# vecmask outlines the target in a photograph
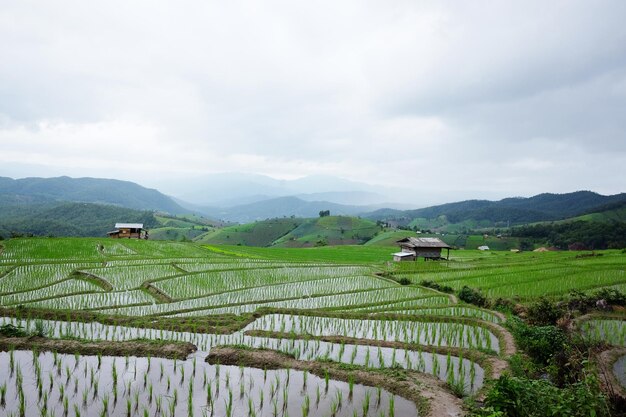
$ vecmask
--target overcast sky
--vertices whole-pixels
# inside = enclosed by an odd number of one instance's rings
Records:
[[[488,198],[590,189],[604,194],[626,192],[626,1],[315,1],[47,1],[7,0],[0,2],[0,175],[15,177],[69,175],[126,179],[157,188],[164,178],[189,178],[215,172],[246,172],[291,179],[309,175],[330,175],[356,181],[413,189],[414,195],[436,195],[449,201],[470,197]]]

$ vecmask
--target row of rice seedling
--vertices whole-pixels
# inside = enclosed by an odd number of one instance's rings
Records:
[[[215,309],[221,306],[261,303],[277,299],[311,297],[305,300],[317,299],[312,295],[333,293],[338,287],[343,291],[360,291],[387,287],[394,284],[368,276],[345,277],[315,280],[280,284],[271,286],[264,286],[215,294],[199,298],[184,299],[172,303],[133,307],[121,307],[113,311],[117,314],[140,316],[152,314],[163,314],[192,309]]]
[[[183,258],[187,257],[204,258],[219,258],[222,256],[206,249],[201,246],[192,243],[182,242],[174,242],[151,240],[147,241],[145,240],[127,239],[123,244],[132,250],[136,252],[138,256],[157,258]]]
[[[4,242],[4,249],[0,255],[0,263],[5,264],[40,262],[59,260],[98,260],[103,256],[97,248],[101,239],[67,238],[60,239],[40,238],[26,238],[24,239],[12,239]],[[109,246],[113,244],[112,242],[105,246]]]
[[[592,319],[583,321],[580,325],[580,330],[585,337],[591,340],[602,341],[612,345],[621,346],[626,346],[626,320],[612,319]]]
[[[81,270],[87,273],[95,275],[107,281],[117,290],[122,290],[138,288],[146,281],[159,278],[171,276],[180,275],[181,271],[176,269],[170,264],[152,264],[148,265],[120,265],[95,268],[86,268]]]
[[[413,351],[409,350],[383,347],[326,342],[318,340],[294,339],[278,339],[244,336],[234,337],[235,343],[256,348],[269,349],[286,353],[300,360],[318,360],[331,361],[380,369],[387,368],[402,368],[432,375],[447,383],[455,390],[463,394],[475,393],[484,385],[484,369],[478,364],[460,356],[444,355],[417,350]]]
[[[458,347],[471,349],[492,350],[499,353],[499,343],[497,338],[489,329],[480,326],[448,322],[425,322],[386,320],[364,320],[309,316],[300,316],[277,314],[263,316],[248,325],[244,330],[261,330],[275,332],[317,336],[338,336],[374,340],[394,341],[406,343],[425,345]]]
[[[30,302],[30,301],[57,297],[82,292],[101,292],[103,289],[90,282],[80,280],[70,279],[42,288],[34,290],[0,296],[0,305],[5,306]]]
[[[142,290],[126,290],[128,291],[110,292],[104,292],[76,295],[54,298],[28,303],[28,306],[33,307],[57,309],[70,310],[76,310],[93,309],[140,304],[152,304],[156,302],[154,298]]]
[[[0,278],[0,294],[4,295],[9,294],[32,290],[52,285],[62,280],[67,279],[73,270],[85,265],[79,264],[69,263],[66,264],[21,265],[16,267],[4,276]]]
[[[271,349],[289,354],[301,360],[330,360],[350,364],[376,368],[399,367],[432,374],[444,381],[467,393],[476,391],[482,387],[485,371],[477,364],[462,357],[429,353],[420,350],[410,351],[399,349],[325,342],[318,340],[296,339],[283,339],[247,336],[242,331],[229,335],[219,335],[104,325],[93,322],[89,323],[36,320],[29,321],[12,318],[1,318],[1,324],[9,323],[32,330],[38,327],[54,337],[76,337],[87,340],[101,340],[118,341],[140,339],[183,341],[192,343],[198,347],[198,355],[207,354],[213,346],[224,345],[243,345],[256,348]]]
[[[545,295],[553,295],[566,294],[574,290],[586,290],[603,287],[608,287],[620,283],[626,283],[626,271],[622,270],[601,270],[597,271],[584,271],[570,274],[564,280],[564,276],[557,276],[547,279],[519,284],[508,284],[503,282],[501,286],[490,288],[485,291],[486,294],[493,297],[513,297],[518,296],[524,298],[534,298]]]
[[[432,308],[428,307],[418,308],[410,301],[393,304],[389,306],[381,306],[357,309],[353,311],[358,311],[383,314],[384,313],[424,316],[438,316],[465,317],[474,318],[498,324],[503,320],[496,314],[487,310],[466,306],[458,306],[440,307]]]
[[[417,416],[416,405],[381,389],[332,380],[289,369],[273,371],[231,366],[209,365],[195,357],[180,361],[151,358],[86,356],[24,351],[0,352],[0,385],[4,402],[1,406],[6,415],[83,416],[194,416],[215,415],[231,417],[242,416],[332,415],[346,417],[357,415],[365,417],[402,415]]]
[[[313,266],[295,267],[290,267],[276,268],[229,270],[193,274],[159,281],[154,283],[155,286],[175,299],[184,299],[202,296],[220,292],[236,290],[244,288],[258,287],[283,283],[293,283],[301,281],[317,280],[341,277],[354,277],[372,272],[369,268],[359,267]],[[372,287],[382,286],[377,281],[381,281],[372,278]],[[305,291],[302,296],[308,295]]]
[[[367,305],[376,306],[409,299],[417,304],[422,303],[429,306],[450,304],[450,298],[443,296],[436,296],[423,292],[419,288],[411,287],[390,287],[377,290],[355,292],[307,298],[296,298],[280,301],[263,302],[209,309],[202,309],[181,313],[172,313],[177,316],[194,316],[212,314],[240,314],[253,312],[262,307],[313,310],[324,309],[343,310],[349,310],[354,307]]]
[[[318,266],[321,264],[307,264],[288,262],[279,262],[268,260],[255,259],[237,258],[225,258],[216,259],[214,262],[207,262],[204,260],[196,260],[196,262],[180,261],[176,263],[178,267],[189,272],[197,272],[218,270],[238,268],[244,268],[253,269],[257,267],[278,267],[301,266]]]

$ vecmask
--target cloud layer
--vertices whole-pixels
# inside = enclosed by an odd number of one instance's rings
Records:
[[[388,186],[402,185],[413,190],[412,199],[418,202],[420,194],[436,200],[506,196],[590,189],[605,193],[624,192],[626,151],[626,3],[622,1],[418,2],[348,1],[344,2],[234,1],[129,2],[8,1],[0,7],[0,175],[44,175],[101,176],[134,180],[157,188],[163,178],[188,178],[214,172],[251,172],[286,178],[323,174]]]

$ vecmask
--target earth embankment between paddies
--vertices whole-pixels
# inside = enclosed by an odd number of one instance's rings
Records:
[[[0,351],[21,350],[27,350],[48,351],[60,353],[90,355],[115,356],[160,357],[171,359],[184,359],[197,350],[196,346],[187,342],[167,342],[147,340],[121,341],[86,341],[59,339],[31,336],[33,337],[0,337]]]
[[[307,371],[320,377],[329,377],[336,380],[347,381],[352,380],[359,384],[382,387],[390,392],[403,397],[414,402],[418,408],[420,416],[431,417],[449,416],[456,417],[465,415],[462,400],[458,398],[447,389],[444,383],[429,375],[410,371],[393,369],[381,370],[367,370],[357,367],[353,369],[346,365],[330,362],[297,360],[288,355],[271,350],[246,348],[230,346],[221,346],[212,348],[206,360],[211,364],[216,364],[244,366],[262,369],[291,369]]]

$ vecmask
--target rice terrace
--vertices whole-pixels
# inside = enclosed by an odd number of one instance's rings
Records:
[[[19,238],[3,241],[0,259],[0,303],[2,307],[0,352],[0,413],[9,416],[428,416],[466,415],[470,402],[484,402],[493,385],[526,364],[514,338],[530,330],[513,312],[531,317],[534,306],[541,299],[549,314],[555,301],[574,293],[582,303],[594,293],[623,294],[626,287],[626,254],[618,250],[594,252],[503,252],[455,251],[448,261],[388,263],[389,246],[348,246],[290,249],[214,246],[180,242],[86,238]],[[602,364],[613,389],[619,390],[625,379],[626,325],[620,308],[613,312],[593,312],[560,324],[590,343],[614,347]],[[531,358],[537,346],[527,345]]]

